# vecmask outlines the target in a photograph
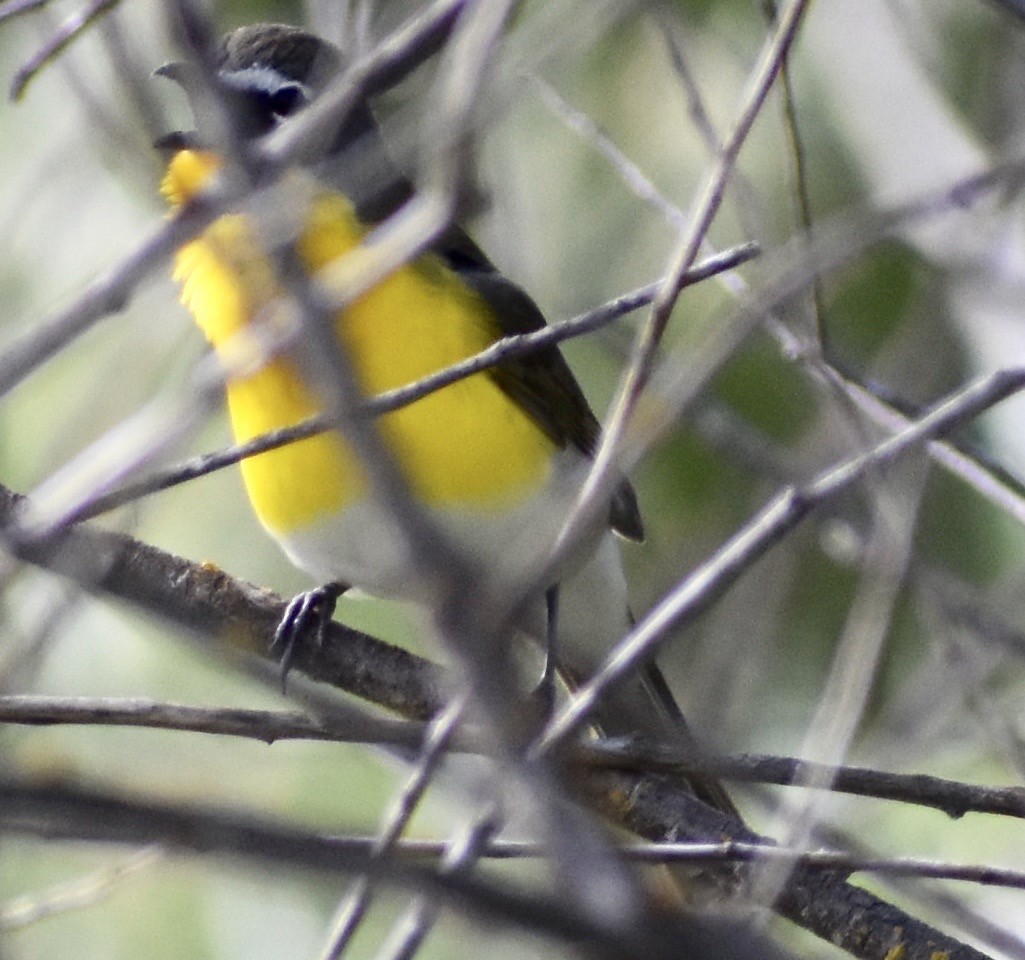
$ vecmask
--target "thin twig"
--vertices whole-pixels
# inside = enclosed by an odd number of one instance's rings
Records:
[[[1025,787],[988,787],[920,774],[902,774],[861,767],[841,766],[794,758],[762,755],[723,756],[715,755],[685,756],[672,747],[605,740],[578,745],[566,754],[567,760],[589,768],[643,772],[706,773],[719,778],[740,782],[766,783],[802,788],[812,784],[837,792],[926,806],[936,809],[955,819],[971,812],[1025,818]]]
[[[734,781],[803,787],[812,782],[829,784],[827,789],[837,792],[927,806],[956,819],[970,812],[1025,818],[1025,787],[988,787],[921,774],[905,774],[860,767],[830,765],[787,757],[759,755],[723,756],[682,754],[677,747],[614,739],[582,743],[566,751],[563,760],[586,769],[662,773],[703,773]],[[295,739],[415,747],[424,741],[424,722],[363,716],[356,719],[333,717],[313,719],[301,712],[182,705],[143,698],[106,698],[15,695],[0,697],[0,723],[35,726],[66,725],[130,726],[248,738],[267,743]],[[453,752],[484,752],[484,744],[472,728],[465,728],[446,747]]]
[[[71,305],[34,327],[26,334],[9,345],[0,356],[0,397],[103,317],[122,310],[139,283],[159,265],[169,260],[174,252],[208,226],[238,196],[226,194],[221,205],[194,204],[180,215],[156,229],[124,259],[88,284]]]
[[[779,21],[778,27],[765,46],[751,77],[738,118],[713,168],[700,188],[688,214],[688,226],[671,257],[665,281],[654,301],[648,320],[638,334],[625,372],[611,406],[591,468],[561,533],[556,553],[561,554],[573,543],[605,490],[613,481],[614,462],[637,400],[649,378],[657,350],[680,292],[679,282],[698,254],[702,242],[720,205],[736,159],[762,107],[804,15],[809,0],[791,0]]]
[[[436,716],[428,727],[419,756],[410,777],[385,815],[383,824],[374,844],[372,855],[383,856],[395,849],[432,780],[461,723],[465,707],[464,700],[457,700]],[[367,876],[360,876],[336,911],[327,944],[321,955],[322,960],[338,960],[349,945],[372,902],[373,888]]]
[[[410,747],[416,746],[423,738],[425,726],[422,722],[380,717],[365,713],[314,719],[301,712],[219,707],[203,707],[157,701],[145,698],[57,697],[22,695],[0,696],[0,722],[36,726],[68,724],[137,727],[247,738],[270,744],[278,741],[295,739]]]
[[[927,448],[933,460],[953,475],[958,477],[982,497],[1005,512],[1020,525],[1025,526],[1025,493],[1020,482],[1001,469],[985,462],[950,438],[930,440]],[[824,373],[843,389],[855,404],[878,425],[894,433],[907,427],[912,421],[913,416],[898,407],[849,374],[832,367],[824,367]]]
[[[622,180],[637,197],[652,206],[677,231],[681,231],[686,223],[685,214],[677,205],[668,200],[637,164],[631,160],[589,116],[571,105],[549,84],[538,77],[534,77],[535,86],[542,101],[582,138],[595,147],[616,171]]]
[[[375,417],[396,410],[461,379],[575,337],[590,333],[651,302],[658,288],[656,281],[614,299],[573,319],[551,324],[535,332],[504,337],[479,353],[408,385],[385,392],[362,402],[362,411]],[[81,503],[74,512],[69,512],[60,519],[66,524],[93,518],[146,496],[217,471],[247,458],[329,430],[331,426],[327,418],[317,417],[293,426],[264,434],[252,440],[218,452],[199,456]],[[755,257],[759,249],[753,244],[744,244],[707,259],[688,272],[687,284],[698,283],[723,270],[728,270]]]
[[[446,843],[439,870],[448,875],[465,875],[482,856],[502,824],[500,812],[494,804],[486,803],[463,827],[454,838]],[[388,960],[412,960],[437,922],[440,912],[438,905],[422,896],[416,898],[405,914],[395,925],[393,943],[386,946],[381,955]]]
[[[21,98],[33,78],[47,65],[52,62],[81,35],[116,6],[121,0],[91,0],[85,7],[68,18],[49,38],[42,48],[16,71],[9,90],[10,100],[17,100]]]
[[[639,862],[664,864],[741,862],[750,863],[780,863],[847,874],[866,873],[963,881],[982,885],[1025,889],[1025,870],[987,865],[960,864],[915,857],[873,857],[832,850],[806,850],[769,844],[725,841],[718,843],[634,843],[619,847],[617,852],[627,859]],[[535,843],[526,841],[493,840],[481,848],[477,855],[489,859],[543,858],[544,849]],[[410,857],[443,857],[448,849],[447,841],[421,840],[399,841],[395,852]]]
[[[679,81],[685,97],[689,116],[712,160],[722,153],[723,143],[715,128],[697,80],[690,69],[684,54],[679,18],[671,16],[666,9],[653,8],[652,15],[667,50],[669,65]],[[753,237],[764,236],[766,232],[755,186],[738,166],[731,175],[732,192],[735,198],[736,216],[746,236]],[[742,281],[734,283],[734,274],[724,278],[724,284],[736,295],[745,287]],[[701,247],[707,253],[712,247],[706,236]]]
[[[13,18],[40,8],[46,5],[51,0],[8,0],[0,6],[0,23]]]
[[[0,904],[0,929],[8,931],[22,929],[45,919],[75,910],[91,907],[111,896],[126,880],[160,860],[163,854],[161,847],[153,844],[88,875],[58,884],[45,891],[24,895]]]
[[[808,723],[800,753],[839,764],[843,762],[864,716],[904,584],[913,555],[914,533],[928,470],[918,472],[911,483],[903,482],[913,464],[905,463],[891,483],[878,482],[872,486],[872,527],[861,562],[861,576],[813,713]],[[827,772],[809,772],[808,791],[786,796],[768,832],[787,847],[806,848],[823,813]],[[782,863],[761,869],[752,880],[755,899],[771,901],[784,882],[788,866]]]
[[[671,630],[703,613],[759,558],[785,534],[798,525],[811,510],[856,484],[867,472],[960,425],[1025,387],[1025,368],[1009,368],[978,379],[938,403],[932,411],[867,452],[824,471],[806,485],[784,489],[723,545],[715,554],[680,583],[634,629],[611,654],[604,670],[574,693],[571,703],[554,717],[540,745],[546,750],[564,742],[585,724],[608,690],[634,674],[644,662],[653,657]]]
[[[809,191],[805,148],[799,125],[789,54],[784,57],[780,73],[780,89],[784,128],[786,135],[794,195],[797,202],[797,219],[805,237],[811,237],[813,224],[811,200]],[[825,309],[821,277],[816,275],[813,279],[809,291],[811,320],[810,329],[814,338],[818,357],[829,356],[828,330],[825,325]],[[775,0],[764,0],[769,23],[774,23],[777,13]]]

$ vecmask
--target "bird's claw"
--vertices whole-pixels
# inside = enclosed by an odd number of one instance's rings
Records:
[[[340,583],[328,583],[321,586],[299,594],[290,601],[277,627],[269,649],[271,654],[279,656],[281,689],[285,691],[288,674],[302,645],[312,639],[321,649],[326,641],[327,631],[338,600],[347,590],[347,586]]]

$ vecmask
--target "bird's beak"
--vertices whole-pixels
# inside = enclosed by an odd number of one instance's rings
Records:
[[[196,76],[196,68],[188,63],[177,61],[171,61],[160,66],[153,71],[153,76],[169,79],[188,90],[195,86]]]
[[[156,150],[171,154],[188,149],[198,149],[201,145],[198,135],[195,131],[173,131],[159,137],[153,142],[153,146]]]
[[[192,94],[200,85],[196,67],[185,62],[171,61],[160,66],[153,71],[153,76],[167,79],[179,85],[185,93],[195,113]],[[171,154],[184,149],[193,149],[199,145],[199,137],[195,131],[172,131],[158,138],[153,144],[155,149]]]

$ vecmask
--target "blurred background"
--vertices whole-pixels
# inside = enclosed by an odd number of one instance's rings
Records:
[[[816,514],[757,563],[710,613],[675,639],[662,662],[696,730],[721,750],[806,755],[830,672],[853,679],[865,702],[848,762],[994,784],[1019,784],[1025,767],[1022,523],[927,458],[914,453]],[[783,349],[778,335],[756,332],[635,473],[648,541],[624,548],[635,612],[642,614],[785,484],[807,479],[885,433],[815,373],[817,357],[911,411],[983,373],[1025,359],[1025,240],[1019,200],[1008,188],[851,253],[817,285],[818,319],[810,295],[795,296],[776,315],[806,354]],[[550,320],[566,319],[662,275],[687,209],[715,151],[708,137],[727,135],[769,26],[766,4],[744,0],[634,4],[601,22],[583,2],[566,1],[564,30],[501,105],[481,137],[478,173],[483,204],[470,228],[495,262],[534,296]],[[718,248],[755,238],[768,259],[803,229],[790,112],[796,119],[810,219],[834,224],[933,192],[1020,150],[1025,124],[1025,24],[1001,5],[980,0],[821,0],[812,6],[789,61],[790,104],[778,84],[751,135],[709,238]],[[189,122],[180,92],[149,73],[174,55],[160,4],[126,0],[32,81],[19,101],[0,104],[0,351],[74,299],[88,282],[127,255],[164,217],[153,137]],[[195,860],[5,837],[0,853],[0,906],[9,956],[256,958],[315,956],[343,886]],[[4,762],[12,768],[161,798],[220,802],[333,831],[373,830],[403,771],[365,748],[309,743],[258,743],[120,728],[3,729]],[[188,405],[191,370],[205,349],[165,272],[148,278],[124,310],[101,321],[4,398],[0,410],[0,482],[26,494],[148,402]],[[157,698],[204,705],[282,706],[282,698],[233,675],[136,612],[82,598],[70,585],[27,567],[7,572],[0,597],[0,681],[4,693]],[[164,548],[288,595],[311,586],[257,526],[233,468],[144,500],[104,521]],[[875,852],[1014,866],[1024,861],[1025,837],[1018,822],[973,814],[959,821],[912,806],[832,796],[817,814]],[[1021,892],[950,884],[889,884],[867,883],[948,931],[969,930],[992,953],[1025,954],[1025,899]],[[421,7],[410,2],[223,0],[209,9],[220,29],[264,19],[311,25],[332,38],[367,46]],[[708,338],[736,304],[738,282],[758,287],[765,267],[751,263],[729,284],[711,280],[682,294],[662,354],[668,369]],[[601,417],[642,313],[564,349]],[[1011,399],[957,436],[1014,478],[1025,470],[1024,401]],[[57,25],[82,6],[57,1],[0,26],[0,85],[6,87]],[[396,140],[408,143],[430,116],[431,64],[386,96],[379,108]],[[339,619],[424,653],[400,609],[383,601],[342,601]],[[425,959],[479,955],[479,932],[449,917],[423,949]],[[19,912],[64,883],[98,883],[81,907],[27,922]],[[580,125],[587,118],[641,171],[662,199],[641,198]],[[352,955],[373,956],[402,902],[383,896]],[[451,797],[435,795],[417,816],[414,835],[442,836],[453,815]],[[783,792],[753,792],[740,800],[755,825],[772,831]],[[496,934],[489,957],[552,957],[550,944]],[[229,429],[220,414],[169,460],[226,445]],[[805,956],[839,954],[777,922],[778,933]],[[509,41],[528,36],[547,5],[526,3]],[[1007,933],[1001,945],[983,938],[988,921]]]

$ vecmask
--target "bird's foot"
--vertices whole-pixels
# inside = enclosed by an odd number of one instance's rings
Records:
[[[342,583],[332,582],[299,594],[291,600],[276,630],[269,649],[271,654],[279,657],[281,690],[285,691],[288,674],[302,645],[312,640],[321,648],[325,643],[328,629],[338,600],[347,590],[348,586]]]
[[[545,647],[545,662],[542,674],[537,684],[528,697],[532,708],[536,710],[542,725],[546,723],[553,715],[556,699],[558,675],[558,585],[549,588],[545,595],[547,616],[547,631]]]

